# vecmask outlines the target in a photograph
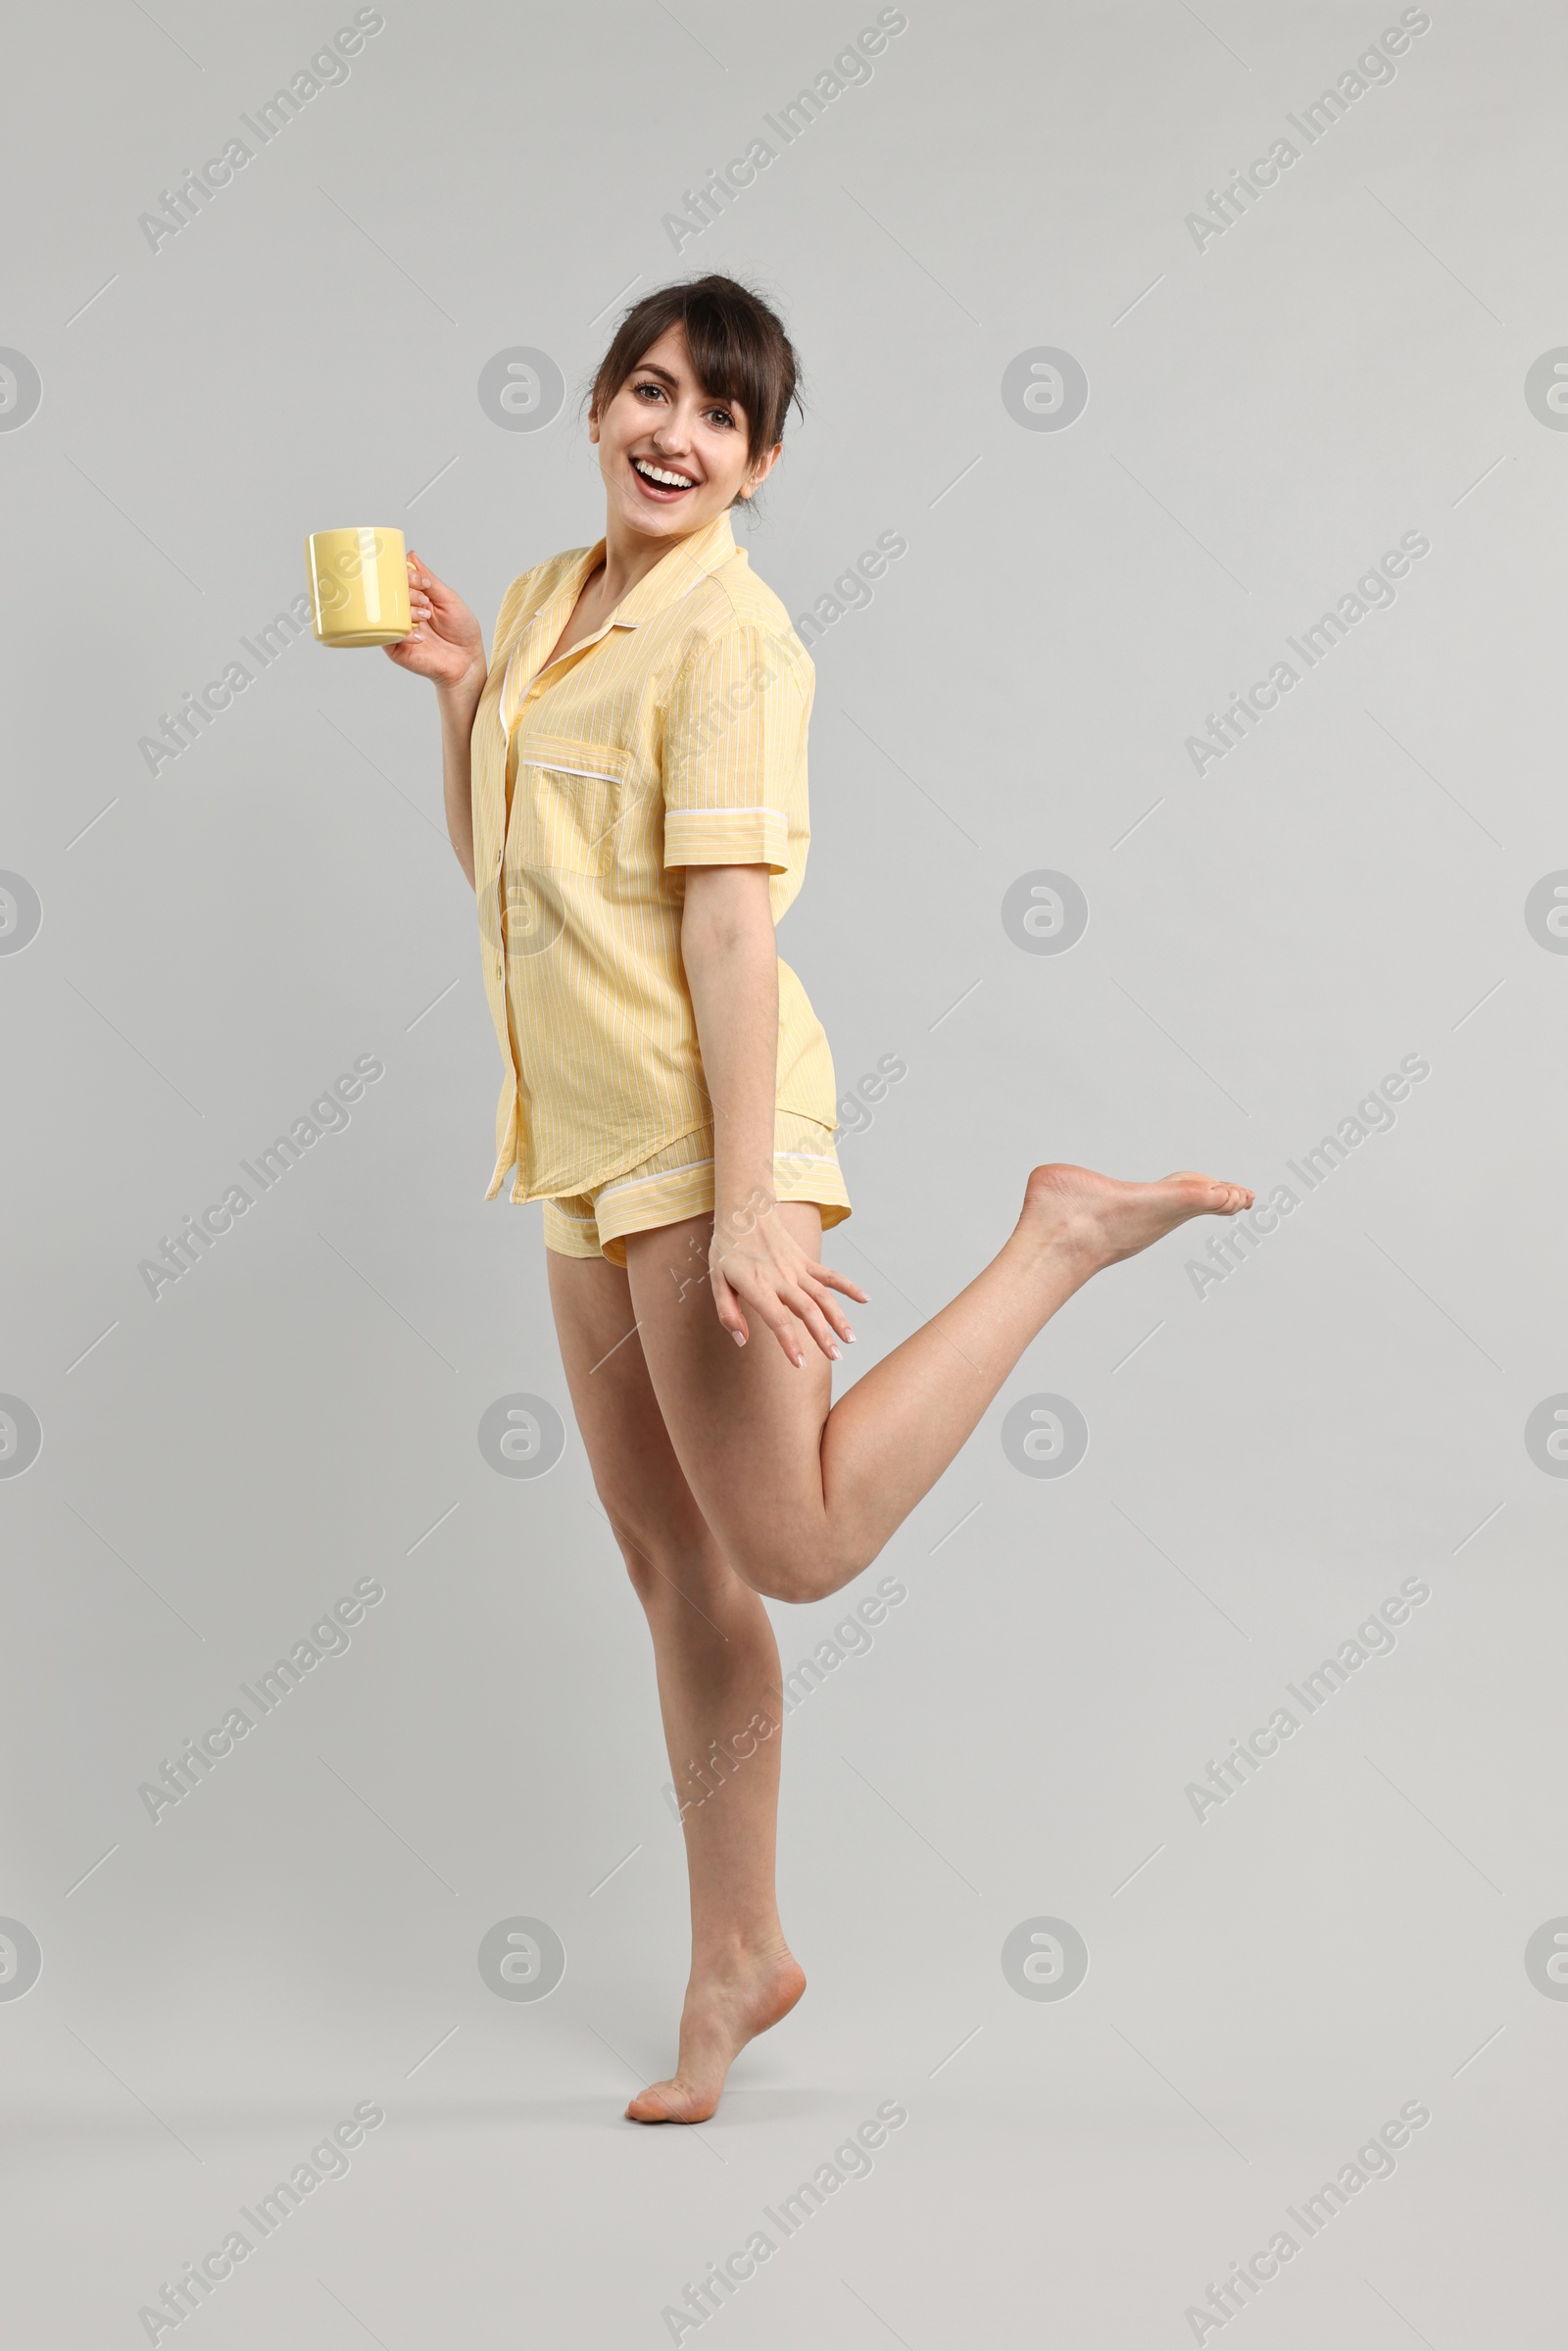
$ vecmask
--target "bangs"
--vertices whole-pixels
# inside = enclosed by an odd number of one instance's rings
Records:
[[[747,417],[750,454],[755,460],[780,436],[771,428],[776,401],[772,369],[749,321],[736,317],[728,305],[700,287],[691,289],[679,314],[694,370],[704,393],[739,403]]]

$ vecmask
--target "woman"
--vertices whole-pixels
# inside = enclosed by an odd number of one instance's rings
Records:
[[[774,312],[734,280],[715,275],[650,293],[623,319],[594,380],[588,414],[608,501],[605,537],[527,571],[506,592],[488,664],[478,622],[453,591],[411,556],[413,634],[387,652],[439,692],[448,831],[478,903],[487,988],[505,1063],[492,1198],[514,1166],[514,1200],[543,1199],[550,1291],[564,1364],[595,1483],[651,1627],[668,1755],[677,1786],[715,1750],[730,1767],[711,1792],[683,1805],[694,1943],[675,2074],[630,2100],[632,2120],[697,2122],[712,2114],[737,2050],[794,2007],[806,1984],[779,1924],[773,1877],[782,1693],[778,1653],[762,1599],[812,1601],[858,1576],[952,1461],[1031,1340],[1083,1281],[1193,1216],[1250,1206],[1251,1192],[1190,1172],[1136,1186],[1062,1164],[1033,1170],[1014,1233],[971,1285],[830,1406],[830,1365],[854,1337],[844,1303],[867,1294],[821,1260],[821,1232],[851,1212],[835,1153],[832,1057],[798,979],[777,957],[773,927],[800,888],[808,841],[805,754],[814,671],[782,605],[755,576],[729,523],[777,464],[797,379],[794,351]]]

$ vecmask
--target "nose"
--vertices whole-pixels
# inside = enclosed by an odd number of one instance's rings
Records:
[[[690,423],[679,411],[670,411],[655,429],[655,442],[665,454],[673,456],[689,451],[691,444]]]

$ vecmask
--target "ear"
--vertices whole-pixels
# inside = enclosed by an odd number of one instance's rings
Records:
[[[780,439],[760,461],[739,493],[742,499],[749,500],[772,470],[782,454],[782,443]]]

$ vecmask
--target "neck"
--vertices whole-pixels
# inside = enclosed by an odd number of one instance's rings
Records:
[[[603,566],[598,593],[605,609],[614,609],[673,550],[687,541],[697,530],[676,536],[644,534],[633,529],[621,516],[613,513],[607,514]],[[695,527],[699,530],[709,527],[706,522]]]

